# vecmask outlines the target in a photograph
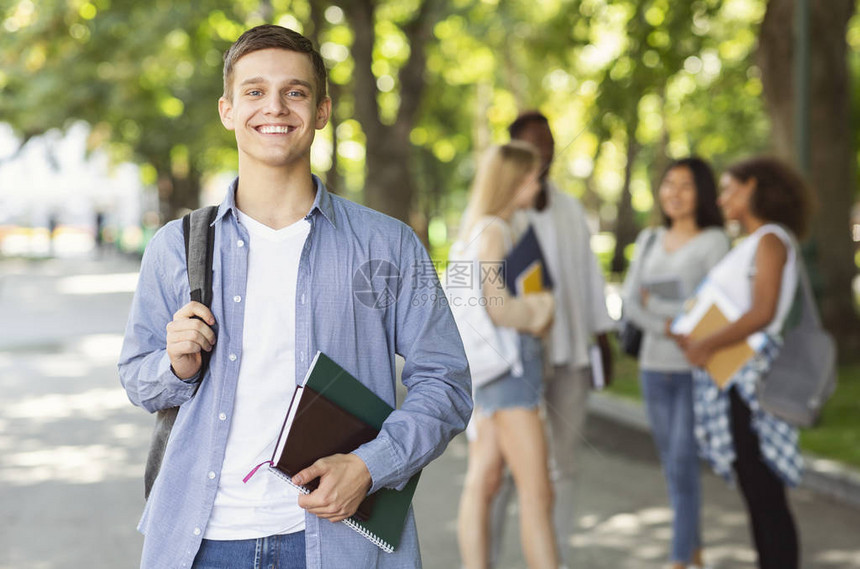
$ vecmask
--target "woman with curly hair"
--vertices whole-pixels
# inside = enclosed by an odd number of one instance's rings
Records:
[[[708,279],[738,305],[741,317],[702,339],[678,338],[688,360],[697,368],[694,373],[696,432],[701,454],[707,458],[717,473],[728,479],[736,478],[745,500],[760,569],[797,569],[799,562],[798,534],[784,486],[796,486],[803,470],[796,429],[760,407],[756,392],[757,385],[768,372],[779,351],[783,329],[794,302],[799,280],[797,237],[806,236],[812,207],[811,199],[803,180],[788,166],[774,158],[756,157],[731,165],[720,179],[722,189],[718,202],[727,220],[736,221],[747,237],[710,271]],[[702,368],[716,351],[742,341],[756,333],[763,333],[764,346],[721,390]],[[779,381],[779,377],[768,377],[768,381]]]

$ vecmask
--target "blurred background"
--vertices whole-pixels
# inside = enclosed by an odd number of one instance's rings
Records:
[[[860,24],[854,0],[699,0],[677,3],[666,0],[358,0],[336,3],[314,0],[201,0],[190,3],[120,0],[4,0],[0,22],[0,255],[32,257],[81,254],[99,242],[124,252],[140,252],[157,227],[202,203],[219,202],[237,163],[235,143],[216,118],[223,52],[248,26],[271,21],[296,29],[316,41],[329,66],[335,116],[314,145],[313,168],[334,191],[411,223],[436,256],[442,259],[461,214],[477,154],[488,144],[506,140],[506,127],[521,110],[537,107],[549,117],[559,146],[552,176],[562,188],[581,198],[592,217],[596,249],[613,281],[623,272],[636,231],[653,219],[654,186],[668,160],[695,153],[720,166],[754,153],[768,152],[793,161],[816,190],[820,205],[811,250],[826,323],[853,349],[860,345],[855,305],[860,215],[857,203],[860,124]]]
[[[618,317],[617,284],[622,280],[637,231],[655,220],[655,185],[670,159],[698,153],[719,168],[755,153],[778,154],[804,173],[819,200],[812,239],[805,245],[825,325],[840,341],[840,389],[827,408],[821,426],[803,434],[804,450],[850,468],[860,467],[860,211],[858,185],[860,150],[860,25],[856,0],[348,0],[194,0],[0,0],[0,384],[10,395],[0,405],[0,449],[27,441],[35,448],[52,449],[31,379],[82,377],[92,372],[117,389],[113,362],[141,252],[158,227],[199,205],[219,202],[238,166],[234,140],[216,118],[224,51],[248,26],[275,22],[302,32],[317,44],[328,65],[334,115],[313,146],[312,167],[333,191],[408,222],[438,260],[444,260],[460,220],[478,154],[490,144],[507,141],[506,127],[523,109],[540,109],[549,119],[557,141],[552,177],[564,191],[579,197],[588,211],[598,253],[610,284],[610,310]],[[132,447],[128,454],[96,455],[126,465],[139,461],[148,439],[148,416],[126,420],[106,448]],[[634,361],[621,359],[611,396],[639,401]],[[25,487],[30,460],[0,459],[0,489]],[[70,375],[45,363],[63,354],[84,362],[88,371]],[[118,412],[124,400],[91,386],[109,402],[105,412]],[[44,396],[71,388],[53,386],[40,382]],[[847,558],[860,567],[860,551]]]

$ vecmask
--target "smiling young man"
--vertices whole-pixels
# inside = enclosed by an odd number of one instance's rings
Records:
[[[448,307],[425,299],[444,297],[438,282],[416,274],[431,261],[414,233],[405,224],[331,194],[310,170],[310,150],[316,130],[325,127],[331,111],[323,60],[306,38],[284,27],[267,25],[247,30],[225,54],[224,94],[219,101],[220,121],[236,135],[240,169],[215,217],[212,308],[190,301],[181,224],[171,221],[155,236],[145,252],[119,365],[121,380],[132,402],[152,412],[179,405],[178,416],[139,528],[145,534],[142,569],[191,568],[410,568],[420,566],[416,526],[410,513],[397,551],[388,555],[340,521],[354,513],[363,496],[384,487],[398,488],[443,451],[449,440],[464,428],[471,412],[469,376],[461,341]],[[325,457],[296,476],[303,481],[320,478],[319,488],[305,497],[268,472],[259,472],[246,483],[242,479],[255,466],[271,457],[294,386],[302,381],[317,350],[324,352],[394,407],[395,399],[395,353],[406,358],[401,379],[408,392],[400,408],[390,415],[377,438],[348,454]],[[201,376],[201,353],[212,353],[207,371]],[[380,266],[394,269],[374,278]]]

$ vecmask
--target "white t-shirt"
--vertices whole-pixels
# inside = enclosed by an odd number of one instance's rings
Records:
[[[582,368],[590,365],[590,349],[594,335],[613,330],[616,325],[607,312],[604,293],[605,282],[596,257],[591,248],[591,234],[583,207],[577,198],[560,191],[553,183],[548,182],[548,207],[541,212],[530,210],[527,216],[534,228],[539,242],[545,253],[549,271],[554,281],[555,317],[548,343],[549,350],[548,359],[555,365],[568,365],[575,368]]]
[[[300,256],[310,229],[310,223],[303,219],[285,228],[274,230],[239,212],[239,221],[249,232],[246,298],[233,298],[234,302],[245,302],[242,358],[231,425],[215,503],[204,537],[211,540],[231,540],[250,539],[305,530],[304,512],[297,504],[298,492],[283,480],[262,471],[243,484],[243,479],[253,467],[271,458],[281,426],[295,387],[295,303],[297,278]]]
[[[564,365],[572,359],[572,347],[574,335],[569,317],[572,311],[567,295],[555,293],[555,309],[552,330],[548,340],[548,347],[553,365]],[[531,219],[536,226],[549,228],[539,234],[543,237],[540,242],[550,274],[554,276],[561,273],[561,253],[558,244],[553,211],[548,207],[541,211],[533,211]]]
[[[783,242],[787,250],[787,259],[783,269],[781,285],[775,317],[763,330],[772,334],[779,334],[783,324],[791,309],[798,282],[798,272],[796,266],[796,254],[795,239],[782,226],[775,224],[766,224],[747,237],[727,254],[709,273],[709,279],[719,287],[738,308],[741,314],[749,311],[752,305],[752,282],[755,275],[755,258],[761,238],[767,234],[773,233]]]

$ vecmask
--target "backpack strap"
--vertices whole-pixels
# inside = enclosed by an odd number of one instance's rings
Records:
[[[185,215],[182,220],[186,257],[186,264],[191,300],[204,304],[207,308],[211,308],[213,297],[213,267],[215,228],[213,223],[218,211],[218,206],[207,206],[193,211]],[[202,362],[200,372],[201,379],[204,375],[207,369],[211,352],[202,353]]]
[[[194,211],[184,216],[182,220],[188,278],[191,294],[191,299],[210,307],[213,296],[212,288],[213,284],[212,274],[215,231],[213,223],[218,211],[218,206],[208,206]],[[144,476],[144,493],[147,500],[159,472],[170,434],[178,413],[178,406],[158,411],[156,415],[156,422],[151,441]],[[199,378],[203,377],[207,369],[211,352],[203,352]]]
[[[215,229],[213,223],[218,211],[218,206],[208,206],[193,211],[185,215],[182,220],[188,280],[191,293],[191,300],[199,302],[210,308],[213,296],[212,285],[212,270],[213,262]]]

